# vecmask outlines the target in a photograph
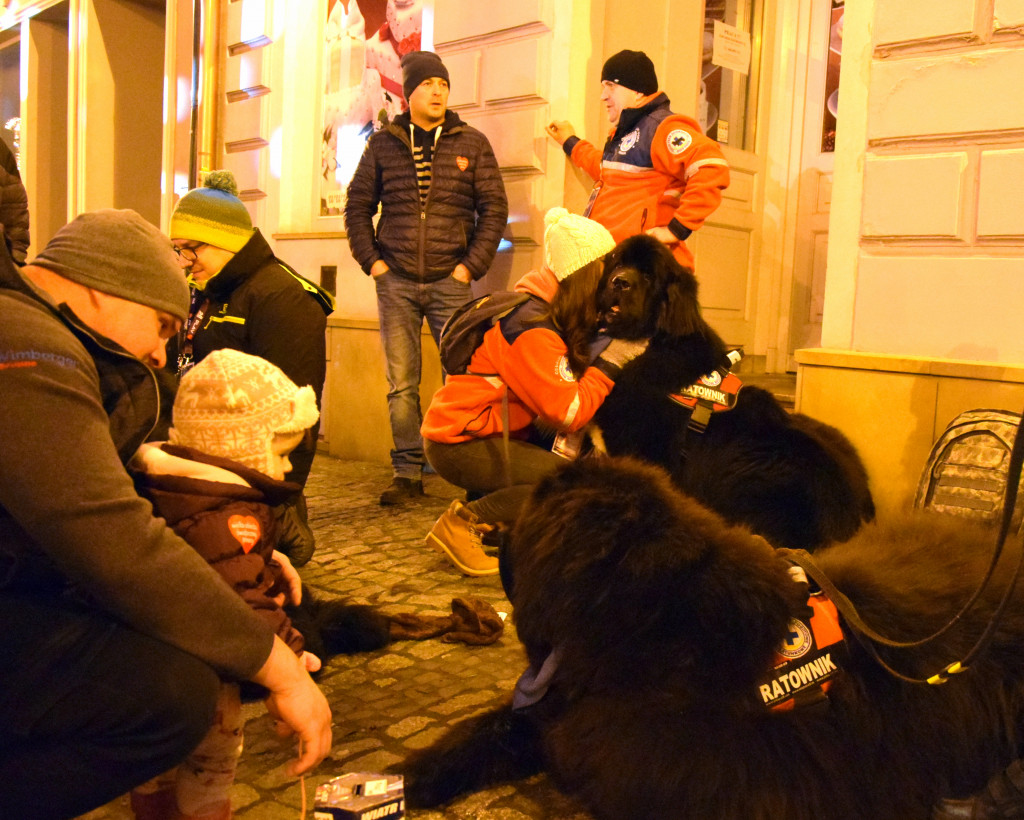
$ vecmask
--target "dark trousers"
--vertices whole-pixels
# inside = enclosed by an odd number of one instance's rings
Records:
[[[454,485],[484,495],[466,506],[485,523],[512,523],[539,480],[565,464],[566,460],[543,447],[518,439],[509,439],[507,457],[503,437],[499,435],[455,444],[445,444],[426,440],[425,445],[426,456],[438,475]]]
[[[212,724],[219,682],[214,670],[194,657],[122,626],[110,617],[66,602],[0,591],[0,816],[27,820],[70,819],[104,804],[178,763],[197,745]]]

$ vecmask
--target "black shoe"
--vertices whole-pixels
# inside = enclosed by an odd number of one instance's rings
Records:
[[[400,505],[424,495],[422,480],[402,477],[395,477],[390,485],[381,493],[379,501],[381,506]]]

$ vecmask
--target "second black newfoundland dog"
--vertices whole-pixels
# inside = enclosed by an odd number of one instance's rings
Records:
[[[662,470],[629,459],[579,460],[539,484],[513,531],[509,552],[515,569],[514,616],[531,667],[516,689],[516,702],[470,719],[402,765],[409,806],[438,806],[463,793],[547,770],[561,789],[578,796],[596,817],[617,820],[929,820],[936,800],[969,796],[1019,757],[1024,699],[1024,588],[1015,591],[986,651],[970,668],[938,686],[907,682],[885,671],[848,632],[845,644],[823,637],[811,619],[818,657],[799,654],[813,648],[807,627],[808,588],[793,573],[785,555],[745,528],[732,526],[676,489]],[[941,630],[980,583],[992,552],[993,533],[958,520],[916,517],[888,526],[868,524],[851,539],[815,553],[815,560],[868,624],[898,640],[910,641]],[[989,624],[1017,559],[1006,554],[978,604],[937,640],[921,648],[884,651],[885,660],[904,676],[927,677],[964,656]],[[810,686],[793,709],[785,702],[802,683]],[[780,653],[789,654],[793,667],[779,667]],[[966,817],[1021,817],[1017,814],[962,815]]]
[[[801,414],[789,414],[768,391],[751,386],[741,388],[732,410],[712,413],[702,433],[691,428],[695,410],[683,402],[716,395],[722,368],[729,368],[726,344],[701,316],[695,275],[679,264],[665,244],[643,234],[622,241],[607,257],[598,291],[598,317],[612,337],[650,339],[647,351],[624,368],[613,390],[594,417],[606,452],[612,455],[631,455],[667,468],[678,486],[732,522],[747,524],[776,546],[812,550],[828,542],[845,540],[875,515],[866,472],[852,444],[836,429]]]

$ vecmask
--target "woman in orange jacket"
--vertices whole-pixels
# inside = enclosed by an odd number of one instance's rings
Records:
[[[602,259],[616,244],[607,230],[593,221],[555,207],[545,217],[545,265],[523,277],[514,288],[532,297],[487,330],[464,375],[450,375],[430,403],[421,429],[427,459],[440,476],[480,498],[465,505],[456,499],[427,535],[427,543],[445,554],[459,570],[468,575],[488,575],[498,572],[498,560],[483,550],[481,537],[497,525],[512,522],[536,481],[571,457],[571,450],[559,453],[538,442],[538,428],[556,432],[555,449],[587,425],[610,390],[622,366],[642,351],[646,344],[594,335],[598,322],[595,294],[602,272]]]

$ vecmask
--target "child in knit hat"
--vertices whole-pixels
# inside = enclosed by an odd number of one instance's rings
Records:
[[[550,439],[541,442],[538,426],[563,434],[576,434],[587,425],[610,390],[621,367],[644,349],[644,344],[596,337],[598,317],[595,297],[603,270],[603,257],[616,246],[608,230],[591,220],[556,207],[545,216],[544,265],[521,279],[514,288],[531,296],[486,332],[464,375],[450,375],[429,406],[422,428],[427,459],[441,477],[481,497],[467,504],[456,500],[438,520],[425,540],[468,576],[498,573],[498,560],[483,550],[483,537],[498,526],[510,523],[538,479],[560,466],[570,452],[553,452]]]
[[[315,672],[321,661],[304,650],[304,640],[282,608],[287,597],[299,603],[300,583],[287,558],[275,550],[279,525],[272,509],[299,491],[298,486],[282,480],[289,468],[288,455],[319,416],[312,388],[295,386],[275,365],[240,351],[225,349],[213,352],[183,377],[174,405],[169,444],[144,444],[131,463],[141,493],[153,503],[156,514],[164,518],[239,594]],[[212,730],[183,764],[132,792],[132,806],[140,820],[220,819],[232,816],[228,790],[233,782],[242,743],[239,686],[224,682]]]

